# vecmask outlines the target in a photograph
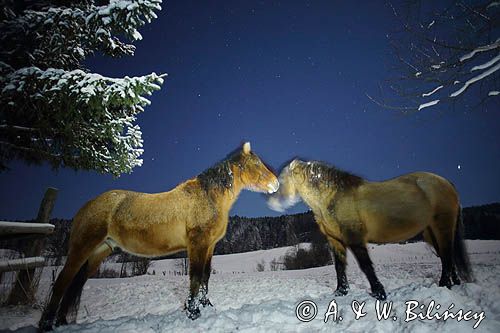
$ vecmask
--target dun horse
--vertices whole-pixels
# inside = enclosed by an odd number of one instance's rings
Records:
[[[312,210],[316,221],[321,231],[327,238],[334,252],[337,281],[336,295],[340,296],[348,294],[349,286],[346,275],[346,247],[350,248],[371,286],[372,296],[380,300],[386,300],[385,290],[376,275],[366,247],[367,242],[381,243],[396,242],[406,240],[422,232],[425,240],[432,245],[441,259],[442,273],[439,285],[450,288],[454,284],[460,284],[459,276],[466,281],[471,281],[471,273],[462,237],[461,209],[457,192],[450,182],[435,174],[424,172],[416,172],[381,182],[370,182],[321,162],[304,162],[296,159],[284,168],[279,176],[280,190],[268,199],[269,206],[273,209],[280,211],[296,203],[301,198]]]
[[[169,254],[187,249],[190,265],[190,292],[185,305],[188,318],[195,319],[200,316],[199,305],[212,305],[207,297],[212,255],[216,244],[225,234],[228,222],[229,211],[242,189],[271,193],[276,192],[279,186],[278,179],[251,150],[250,143],[245,143],[243,147],[200,175],[181,184],[169,192],[150,194],[119,190],[109,191],[86,203],[75,216],[70,237],[68,257],[65,265],[54,285],[50,300],[40,320],[39,327],[43,330],[50,330],[55,318],[57,326],[66,324],[68,311],[75,317],[81,293],[86,280],[96,272],[101,262],[117,247],[136,255],[152,257]]]

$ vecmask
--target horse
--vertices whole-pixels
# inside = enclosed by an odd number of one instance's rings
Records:
[[[366,246],[367,242],[378,243],[401,242],[422,233],[425,241],[431,245],[441,260],[442,272],[439,285],[451,288],[452,284],[460,284],[460,278],[467,282],[472,281],[472,274],[463,239],[463,225],[458,194],[453,184],[442,177],[428,172],[416,172],[379,182],[372,182],[319,161],[305,161],[296,158],[282,169],[279,176],[280,186],[279,191],[269,197],[268,204],[272,210],[283,211],[302,199],[311,209],[321,232],[325,235],[333,251],[337,280],[336,296],[348,295],[349,287],[346,275],[346,248],[350,248],[370,284],[372,296],[379,300],[386,300],[385,289],[377,277]]]
[[[279,189],[279,183],[277,177],[251,149],[250,143],[246,142],[228,157],[195,177],[184,182],[168,192],[150,194],[121,190],[112,190],[104,193],[86,203],[77,213],[74,219],[70,236],[67,260],[53,287],[50,299],[42,314],[39,324],[40,330],[51,330],[55,318],[57,326],[69,324],[67,319],[68,311],[76,319],[79,301],[83,287],[88,278],[95,274],[101,262],[117,248],[138,256],[155,257],[186,250],[189,258],[189,276],[190,282],[189,295],[185,303],[185,308],[188,318],[195,320],[200,316],[199,306],[212,305],[207,296],[212,257],[215,245],[226,233],[229,211],[243,189],[274,194]]]

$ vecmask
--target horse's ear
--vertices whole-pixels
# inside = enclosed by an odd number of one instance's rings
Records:
[[[243,145],[243,153],[248,154],[251,152],[251,147],[250,142],[245,142]]]
[[[294,168],[298,163],[298,159],[295,159],[290,163],[289,168],[290,170],[294,169]]]

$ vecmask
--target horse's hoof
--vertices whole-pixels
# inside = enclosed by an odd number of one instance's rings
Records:
[[[209,306],[213,307],[213,305],[208,298],[203,298],[200,300],[200,304],[204,306],[203,307]]]
[[[61,326],[68,325],[68,323],[65,317],[63,318],[58,318],[56,321],[55,326],[57,327]]]
[[[380,301],[385,301],[387,298],[385,291],[383,289],[381,290],[375,291],[370,294],[371,296]]]
[[[188,308],[187,313],[187,317],[192,320],[195,320],[201,316],[201,313],[199,309],[195,309],[189,310]]]
[[[339,296],[337,297],[346,296],[348,293],[349,289],[347,288],[337,288],[334,293],[334,296]]]
[[[453,285],[460,285],[461,283],[461,281],[457,274],[455,272],[451,274],[453,275],[452,276],[451,279],[453,283]]]
[[[45,332],[49,332],[53,330],[53,327],[52,322],[46,321],[40,321],[38,331],[40,333]]]
[[[440,281],[439,284],[440,287],[445,287],[449,289],[451,289],[452,285],[451,281],[448,278],[448,281]]]

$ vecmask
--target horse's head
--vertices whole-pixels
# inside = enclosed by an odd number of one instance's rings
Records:
[[[268,199],[268,206],[275,211],[282,212],[288,208],[294,205],[301,200],[297,189],[298,179],[300,175],[300,166],[303,162],[297,159],[295,159],[284,167],[281,172],[279,176],[280,187],[278,192],[277,192]]]
[[[268,193],[275,193],[279,187],[279,181],[275,175],[262,161],[255,153],[251,151],[251,147],[249,142],[246,142],[242,148],[239,164],[240,168],[240,177],[243,187],[252,191]]]

